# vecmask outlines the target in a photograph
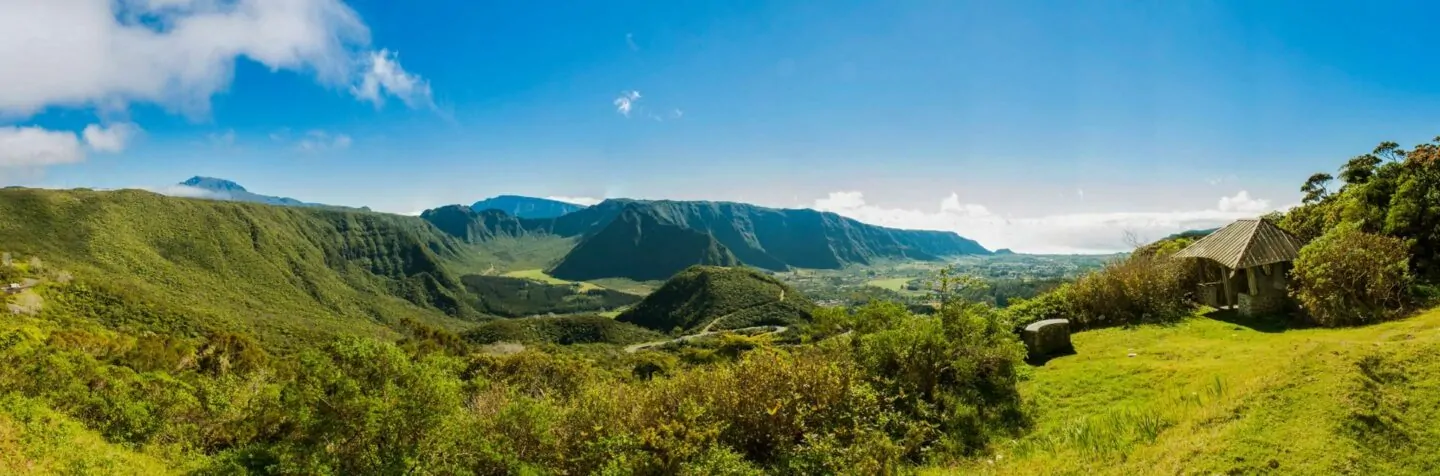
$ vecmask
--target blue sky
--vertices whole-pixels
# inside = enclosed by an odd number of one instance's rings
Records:
[[[1122,248],[1124,229],[1148,237],[1250,215],[1297,202],[1299,182],[1387,139],[1411,145],[1440,133],[1440,64],[1429,60],[1440,34],[1427,24],[1438,8],[1424,3],[899,1],[895,2],[513,2],[337,0],[15,0],[0,5],[0,69],[21,75],[0,85],[0,182],[49,187],[163,187],[197,174],[231,178],[256,192],[403,213],[505,193],[583,198],[623,197],[734,200],[774,206],[823,208],[881,225],[955,230],[989,245],[1036,251],[1096,251]],[[624,115],[615,100],[639,92]]]

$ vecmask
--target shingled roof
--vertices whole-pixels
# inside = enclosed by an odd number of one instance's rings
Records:
[[[1173,256],[1177,258],[1204,258],[1213,260],[1231,269],[1239,269],[1295,260],[1302,244],[1299,239],[1269,222],[1259,219],[1242,219],[1224,227],[1205,237],[1198,240]]]

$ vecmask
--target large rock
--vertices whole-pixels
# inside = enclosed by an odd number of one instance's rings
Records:
[[[1031,323],[1023,329],[1022,338],[1028,350],[1030,359],[1037,360],[1052,356],[1074,353],[1070,338],[1069,322],[1065,319],[1050,319]]]

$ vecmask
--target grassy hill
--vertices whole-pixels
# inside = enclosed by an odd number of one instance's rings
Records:
[[[461,336],[475,344],[488,344],[502,342],[511,342],[531,344],[547,343],[560,345],[602,343],[625,345],[661,339],[663,335],[648,329],[596,315],[537,317],[499,320],[486,323],[464,332]]]
[[[640,206],[631,206],[602,230],[584,239],[548,273],[558,278],[570,280],[584,280],[619,277],[641,281],[666,279],[692,265],[734,266],[740,264],[735,256],[711,235],[665,222],[653,215],[653,211]]]
[[[482,319],[452,268],[465,266],[474,251],[420,219],[392,215],[168,197],[134,190],[111,192],[4,189],[0,193],[0,248],[23,257],[39,256],[49,267],[73,272],[76,283],[46,296],[45,313],[98,319],[117,328],[195,334],[215,330],[251,332],[270,344],[286,346],[342,334],[393,335],[386,325],[406,316],[445,326]]]
[[[1440,464],[1440,388],[1440,309],[1406,320],[1350,329],[1287,329],[1275,323],[1196,317],[1172,326],[1143,326],[1133,329],[1107,329],[1074,334],[1073,341],[1078,354],[1054,359],[1035,370],[1021,388],[1023,396],[1033,401],[1037,419],[1035,431],[1014,443],[995,448],[995,455],[961,467],[936,469],[933,474],[1312,474],[1435,474]]]
[[[618,321],[631,323],[661,332],[668,332],[674,329],[695,330],[702,328],[721,318],[726,320],[716,323],[716,329],[737,328],[752,325],[793,323],[808,321],[815,306],[794,290],[772,277],[750,269],[694,266],[679,273],[639,303],[617,317]]]

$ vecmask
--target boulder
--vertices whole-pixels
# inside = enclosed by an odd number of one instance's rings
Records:
[[[1051,319],[1034,322],[1028,325],[1023,329],[1022,338],[1027,348],[1030,360],[1038,360],[1053,356],[1074,353],[1070,338],[1069,322],[1065,319]]]

